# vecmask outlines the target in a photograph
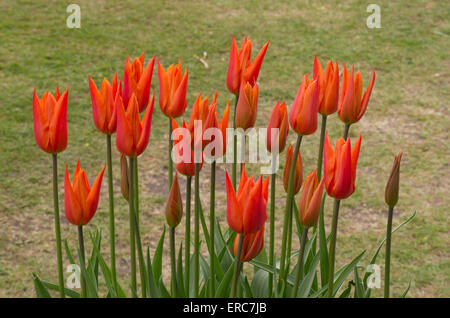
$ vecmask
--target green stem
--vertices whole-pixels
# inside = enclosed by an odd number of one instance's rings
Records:
[[[138,161],[137,157],[134,157],[135,159],[134,179],[135,187],[135,202],[134,200],[135,207],[135,211],[137,219],[137,223],[140,224],[139,221],[139,188],[138,169]]]
[[[185,280],[186,295],[189,297],[190,274],[190,236],[191,228],[190,230],[191,220],[191,185],[192,177],[187,175],[186,203],[186,207],[185,234]]]
[[[327,117],[327,115],[322,115],[321,130],[320,141],[319,150],[319,154],[317,164],[317,175],[319,182],[321,179],[322,174],[323,156],[324,140],[326,131]]]
[[[286,268],[285,266],[286,277],[289,273],[290,269],[291,256],[292,248],[292,236],[293,216],[294,218],[292,210],[293,208],[294,198],[291,202],[291,211],[288,226],[287,246],[286,253]],[[294,196],[296,195],[294,194],[293,194]]]
[[[57,154],[52,154],[53,166],[53,189],[54,211],[54,221],[56,241],[57,258],[58,270],[59,292],[61,298],[65,298],[63,269],[62,260],[61,234],[60,227],[59,209],[58,196],[58,179],[57,158]]]
[[[216,165],[215,159],[211,164],[211,178],[210,201],[210,271],[211,289],[211,293],[215,294],[215,261],[214,263],[215,257],[215,245],[214,247],[215,242],[214,237],[215,239],[215,187]]]
[[[389,212],[387,226],[386,240],[385,271],[384,296],[385,298],[389,298],[390,288],[390,266],[391,246],[392,224],[393,215],[394,207],[389,206]]]
[[[292,291],[292,298],[296,298],[297,297],[300,278],[303,276],[303,261],[304,251],[307,239],[307,233],[309,229],[309,227],[304,227],[303,232],[301,238],[300,249],[298,257],[298,262],[297,267],[298,267],[295,279],[294,287]]]
[[[134,178],[134,162],[133,158],[129,157],[129,176],[130,180],[129,185],[129,215],[130,237],[130,254],[131,276],[131,286],[133,290],[137,293],[137,288],[136,267],[136,258],[135,235],[135,228],[133,219],[134,209],[134,185],[135,187]]]
[[[80,253],[80,263],[83,268],[87,268],[85,266],[85,252],[84,243],[83,230],[83,226],[79,225],[78,228],[78,237]],[[83,274],[81,274],[81,297],[85,299],[87,294],[86,289],[86,283],[85,278]]]
[[[169,227],[170,237],[170,249],[171,269],[171,277],[172,297],[174,298],[178,297],[177,294],[177,289],[176,272],[176,268],[175,247],[175,227]]]
[[[270,237],[269,260],[269,264],[272,268],[274,265],[274,256],[275,234],[275,199],[276,177],[276,173],[272,173],[270,178],[271,180],[270,198],[271,202],[270,209]],[[269,273],[268,290],[268,297],[272,297],[273,288],[274,280],[274,275],[271,273]]]
[[[170,117],[169,120],[169,150],[168,157],[169,163],[168,161],[169,179],[169,191],[171,187],[173,180],[173,163],[171,155],[173,146],[173,141],[171,137],[172,135],[172,121]]]
[[[332,221],[331,237],[330,240],[329,262],[328,289],[328,296],[329,298],[333,297],[334,274],[335,260],[335,252],[337,236],[338,215],[339,213],[340,199],[335,199],[334,203],[334,207]]]
[[[233,147],[234,151],[233,152],[232,174],[232,179],[233,187],[236,191],[237,169],[236,165],[237,163],[237,135],[235,134],[236,124],[236,111],[239,95],[237,95],[239,94],[235,95],[235,102],[234,113],[233,126],[234,132]]]
[[[199,163],[195,163],[195,180],[194,189],[195,193],[194,208],[195,212],[194,229],[194,252],[195,256],[194,263],[194,296],[197,298],[199,295],[199,267],[200,241],[199,232],[200,226],[199,222],[200,214],[200,210],[199,203],[200,205],[199,192]]]
[[[137,244],[137,248],[139,261],[140,274],[141,282],[141,287],[142,297],[146,299],[146,294],[147,290],[146,285],[147,282],[145,264],[142,247],[137,214],[135,210],[135,206],[134,202],[135,196],[135,182],[134,177],[137,164],[137,157],[130,157],[130,165],[129,169],[130,181],[129,206],[130,210],[130,217],[133,224],[135,237],[134,238]]]
[[[279,288],[281,289],[285,280],[286,272],[285,273],[286,259],[286,247],[288,239],[289,220],[292,220],[292,207],[294,184],[294,180],[296,163],[302,139],[302,135],[298,134],[297,140],[295,148],[290,172],[289,177],[288,188],[287,201],[286,203],[283,227],[283,233],[281,250],[280,267]]]
[[[352,124],[345,124],[344,132],[343,136],[344,140],[347,140],[349,133],[350,125]]]
[[[242,248],[244,239],[244,235],[243,233],[239,234],[238,232],[239,239],[238,246],[236,253],[235,260],[235,264],[233,277],[231,291],[230,298],[234,298],[236,297],[237,283],[239,277],[241,266],[241,258]]]
[[[108,177],[109,203],[109,220],[110,242],[110,246],[111,268],[111,272],[113,283],[114,289],[117,291],[116,262],[115,251],[115,229],[114,206],[113,180],[112,167],[112,154],[111,139],[111,135],[107,134],[106,136],[107,144],[107,155]]]

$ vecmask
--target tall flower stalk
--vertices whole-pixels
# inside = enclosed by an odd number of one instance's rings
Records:
[[[80,255],[80,263],[82,268],[86,268],[85,253],[84,241],[83,232],[83,227],[84,226],[81,225],[77,226],[78,230],[78,236]],[[87,294],[86,287],[86,280],[84,276],[85,275],[81,275],[81,296],[82,298],[86,298]]]
[[[194,219],[194,256],[195,254],[194,263],[194,297],[199,297],[199,270],[200,248],[200,238],[199,234],[200,228],[200,205],[199,184],[199,180],[200,164],[195,162],[194,190],[195,194],[194,195],[195,198],[194,205],[195,214]]]

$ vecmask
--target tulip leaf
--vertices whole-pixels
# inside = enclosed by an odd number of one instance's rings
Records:
[[[33,279],[34,284],[37,298],[51,298],[51,296],[47,289],[41,281],[36,274],[33,273],[34,278]]]
[[[65,295],[70,297],[73,298],[80,298],[80,294],[77,292],[73,290],[68,288],[64,288]],[[42,281],[41,279],[41,282],[44,286],[50,290],[57,291],[59,291],[59,286],[55,284],[46,281]]]
[[[159,282],[162,274],[162,257],[164,245],[164,241],[166,229],[165,225],[164,227],[160,239],[154,254],[152,267],[154,279]]]
[[[149,294],[152,298],[156,298],[161,296],[159,291],[156,285],[156,282],[153,273],[151,260],[150,255],[149,247],[147,247],[147,255],[146,253],[147,259],[147,274],[148,272],[147,279],[148,281],[147,286]]]
[[[358,270],[358,266],[355,266],[354,268],[355,282],[354,280],[355,285],[354,298],[363,298],[364,296],[363,288],[361,281],[359,277]]]
[[[401,298],[405,298],[411,286],[411,281],[409,281],[408,287],[406,289],[402,294],[400,297]]]
[[[230,290],[231,286],[231,281],[233,276],[234,270],[234,266],[230,266],[225,274],[216,291],[215,296],[217,298],[222,298],[229,297]]]
[[[339,297],[340,298],[348,298],[350,294],[351,290],[352,282],[349,282],[347,287],[342,293]]]
[[[263,270],[259,270],[255,272],[255,273],[252,280],[251,287],[254,297],[260,298],[264,298],[268,297],[268,281],[269,275],[267,271]]]
[[[176,276],[177,284],[177,293],[178,297],[182,297],[182,298],[186,297],[185,294],[184,280],[183,269],[183,245],[181,242],[178,255],[177,266],[177,278]]]
[[[78,257],[80,261],[81,274],[84,278],[86,283],[87,289],[87,296],[93,297],[94,298],[98,298],[98,296],[96,288],[97,284],[95,281],[95,277],[91,276],[91,272],[88,272],[83,261],[81,257],[81,252],[79,248],[77,249],[78,253]]]
[[[159,288],[161,292],[162,296],[162,297],[167,298],[171,298],[171,296],[163,282],[162,277],[159,280]]]
[[[316,276],[317,268],[320,258],[320,254],[317,254],[314,258],[311,268],[309,271],[304,273],[304,277],[301,282],[299,286],[298,293],[297,292],[298,297],[303,298],[308,297],[310,293],[314,280]]]

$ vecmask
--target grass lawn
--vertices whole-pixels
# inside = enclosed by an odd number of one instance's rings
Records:
[[[181,59],[184,68],[189,65],[188,112],[199,92],[212,96],[217,89],[219,96],[219,112],[222,113],[227,99],[232,99],[225,82],[231,37],[234,32],[239,45],[246,34],[257,51],[270,38],[270,44],[259,76],[260,92],[257,126],[265,127],[277,99],[285,100],[290,108],[304,73],[312,71],[314,55],[318,56],[323,65],[331,58],[361,70],[366,88],[373,68],[377,77],[367,112],[360,122],[351,127],[351,137],[363,136],[355,194],[341,205],[337,250],[338,265],[355,256],[363,249],[368,250],[361,265],[365,267],[385,233],[387,211],[384,201],[384,188],[395,154],[403,150],[400,198],[394,217],[394,226],[416,211],[417,217],[393,236],[391,275],[392,296],[399,296],[411,281],[410,297],[450,297],[449,227],[450,189],[449,109],[450,87],[450,4],[445,1],[376,1],[381,9],[381,29],[369,29],[366,24],[368,1],[294,1],[284,2],[260,0],[256,1],[99,1],[77,0],[81,8],[81,29],[66,28],[66,1],[5,0],[0,5],[0,297],[35,297],[31,272],[46,280],[57,281],[52,205],[51,157],[39,149],[34,139],[32,113],[32,94],[35,87],[39,96],[48,90],[70,86],[68,116],[69,142],[68,149],[59,156],[59,175],[62,234],[73,248],[76,244],[76,228],[68,224],[63,215],[63,172],[67,163],[72,173],[79,156],[90,178],[94,177],[106,161],[105,136],[95,129],[92,119],[88,74],[98,83],[105,77],[111,80],[115,72],[122,76],[125,59],[146,52],[146,62],[155,54],[165,67]],[[163,211],[167,192],[167,118],[163,116],[156,101],[149,147],[139,159],[143,242],[153,251],[165,222]],[[123,286],[128,286],[128,211],[126,202],[120,197],[118,154],[114,148],[118,266]],[[103,252],[108,255],[108,197],[105,177],[98,212],[87,229],[103,229]],[[313,135],[303,139],[304,176],[316,165],[319,130]],[[217,177],[218,189],[216,203],[222,226],[226,227],[224,165],[220,165]],[[342,133],[343,125],[334,114],[328,119],[330,136],[334,142]],[[205,165],[202,180],[202,202],[209,204],[209,166]],[[279,235],[285,198],[280,178],[278,182],[280,208],[277,212]],[[326,222],[329,228],[332,209],[328,199]],[[159,89],[156,68],[151,91]],[[197,59],[206,53],[207,68]],[[377,262],[384,268],[384,252]],[[382,296],[382,290],[375,290],[374,296]]]

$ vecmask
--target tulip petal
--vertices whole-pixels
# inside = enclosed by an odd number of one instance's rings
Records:
[[[227,203],[227,221],[230,228],[237,233],[243,233],[243,214],[241,206],[237,199],[232,183],[226,171],[226,181]]]
[[[106,167],[106,162],[105,165],[96,178],[88,195],[86,202],[86,206],[87,210],[85,211],[89,214],[86,215],[85,224],[89,223],[89,222],[92,218],[97,210],[100,192],[101,185],[104,172]]]

